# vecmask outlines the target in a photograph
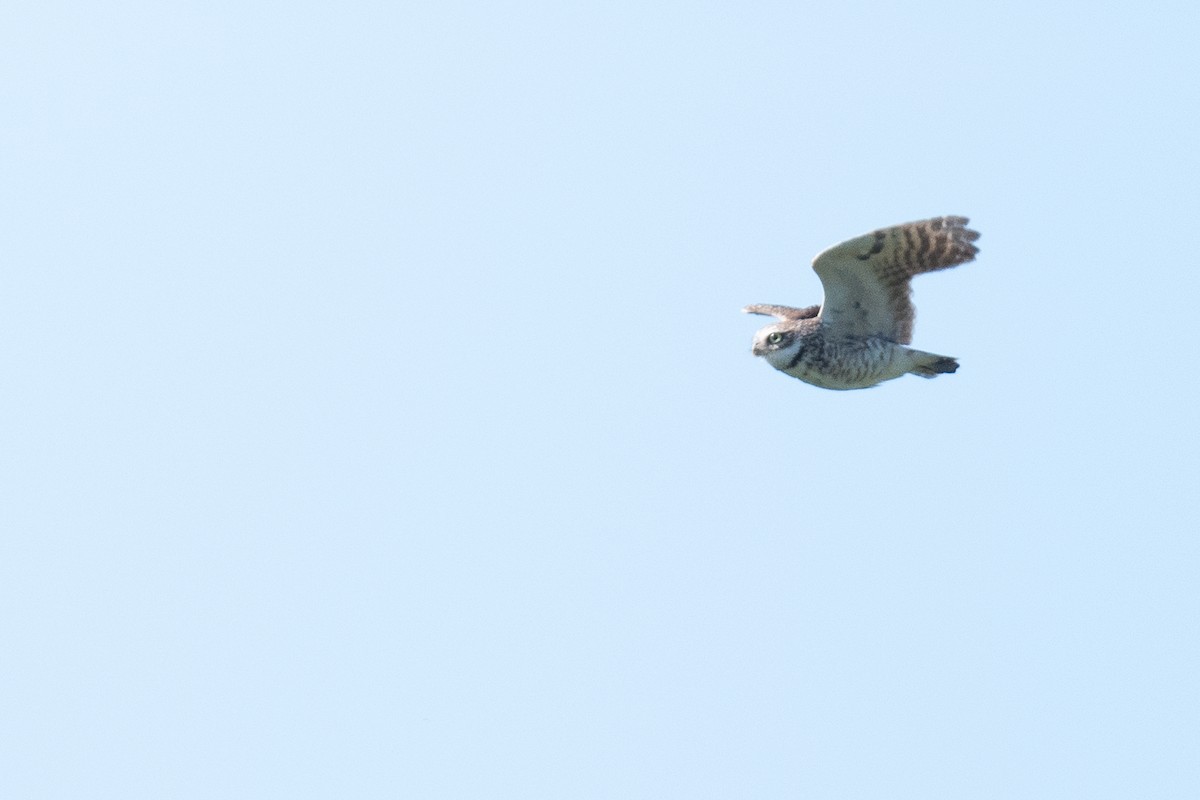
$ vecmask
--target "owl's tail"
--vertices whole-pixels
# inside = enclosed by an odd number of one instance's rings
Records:
[[[947,374],[954,373],[960,366],[955,358],[930,353],[916,350],[908,350],[914,364],[910,371],[911,373],[925,378],[933,378],[940,374]]]

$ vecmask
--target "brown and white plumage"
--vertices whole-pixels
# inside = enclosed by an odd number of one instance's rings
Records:
[[[889,227],[845,241],[818,254],[812,265],[822,282],[825,294],[823,304],[801,309],[775,305],[746,306],[745,312],[775,316],[780,322],[762,329],[757,335],[752,352],[765,357],[776,368],[809,383],[831,389],[863,388],[909,373],[930,377],[957,370],[958,363],[952,358],[903,347],[911,342],[915,312],[910,299],[910,281],[915,275],[944,269],[972,260],[979,249],[973,244],[980,234],[965,227],[966,217],[947,216]]]

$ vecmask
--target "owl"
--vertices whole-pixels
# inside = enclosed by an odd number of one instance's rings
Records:
[[[825,296],[821,305],[802,308],[774,305],[749,305],[744,312],[775,317],[779,321],[757,331],[751,351],[780,371],[818,387],[837,390],[864,389],[909,373],[928,378],[957,371],[957,359],[910,348],[915,311],[910,299],[910,281],[915,275],[944,269],[973,260],[979,249],[973,244],[980,234],[966,227],[967,217],[946,216],[884,228],[849,240],[823,251],[813,261],[813,268],[822,282]]]

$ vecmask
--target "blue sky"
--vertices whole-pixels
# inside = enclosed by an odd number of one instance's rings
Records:
[[[0,795],[15,797],[1091,798],[1186,797],[1200,793],[1200,512],[1195,369],[1200,90],[1194,3],[199,3],[16,3],[0,11],[4,273],[0,304],[3,412],[0,589]],[[976,263],[917,280],[915,346],[960,358],[958,374],[847,393],[825,392],[781,375],[748,352],[760,319],[738,313],[745,303],[815,304],[822,295],[808,260],[823,247],[886,224],[942,214],[966,214],[983,234]]]

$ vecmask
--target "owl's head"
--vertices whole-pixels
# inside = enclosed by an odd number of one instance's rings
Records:
[[[794,322],[783,322],[764,327],[756,333],[752,347],[752,353],[756,356],[769,357],[773,354],[791,350],[796,342],[799,332]]]
[[[757,356],[766,357],[771,364],[781,369],[790,361],[801,344],[802,337],[818,326],[817,318],[821,306],[812,306],[804,308],[795,308],[787,306],[761,304],[744,307],[743,312],[775,317],[779,321],[759,330],[756,334],[752,348],[752,353]]]

